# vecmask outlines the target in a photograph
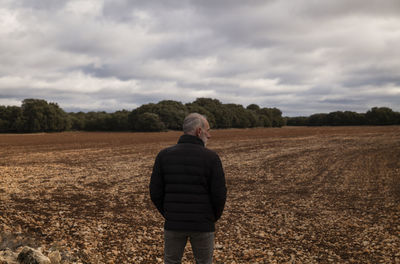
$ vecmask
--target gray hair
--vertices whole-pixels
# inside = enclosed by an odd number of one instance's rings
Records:
[[[183,128],[184,135],[185,134],[193,134],[198,127],[204,128],[205,127],[205,123],[206,117],[200,114],[196,113],[191,113],[184,119]]]

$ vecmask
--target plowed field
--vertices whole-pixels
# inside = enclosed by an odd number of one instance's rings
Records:
[[[400,263],[400,126],[394,127],[329,127],[315,128],[293,127],[242,130],[234,129],[213,131],[208,147],[219,153],[225,169],[228,191],[228,198],[223,216],[217,224],[215,258],[215,263]],[[148,191],[149,179],[154,159],[159,150],[176,142],[181,132],[149,133],[93,133],[70,132],[66,133],[15,135],[0,134],[0,234],[12,234],[25,241],[33,241],[46,252],[55,248],[62,252],[63,261],[87,263],[160,263],[163,255],[163,220],[150,201]],[[189,263],[192,255],[189,245],[186,250],[184,263]],[[8,243],[3,237],[2,246]]]

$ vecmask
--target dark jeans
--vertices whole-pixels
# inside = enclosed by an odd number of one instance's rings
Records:
[[[164,230],[164,264],[180,264],[187,241],[189,239],[195,259],[197,264],[211,264],[213,255],[214,245],[214,232],[192,232],[176,231]]]

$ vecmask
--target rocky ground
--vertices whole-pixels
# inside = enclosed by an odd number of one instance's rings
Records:
[[[215,263],[400,263],[400,127],[349,127],[303,128],[286,127],[281,129],[213,130],[209,146],[220,154],[226,173],[228,196],[225,213],[217,225],[216,238]],[[152,133],[71,133],[20,135],[0,135],[0,251],[4,253],[7,247],[14,252],[21,251],[25,244],[38,249],[46,256],[59,252],[62,263],[162,263],[162,219],[149,200],[148,183],[154,158],[159,150],[176,142],[180,132]],[[193,263],[189,245],[185,251],[184,263]]]

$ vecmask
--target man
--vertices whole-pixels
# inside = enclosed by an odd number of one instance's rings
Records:
[[[185,118],[183,126],[184,135],[179,138],[178,144],[160,151],[155,160],[150,182],[150,195],[154,204],[165,219],[164,228],[164,260],[165,264],[176,263],[181,263],[182,256],[188,239],[190,240],[194,256],[197,264],[212,263],[214,244],[215,223],[222,215],[226,199],[226,189],[224,171],[219,156],[214,152],[204,147],[211,136],[209,123],[205,117],[196,113],[192,113]]]

